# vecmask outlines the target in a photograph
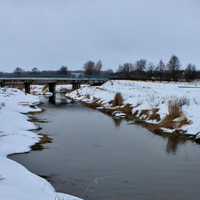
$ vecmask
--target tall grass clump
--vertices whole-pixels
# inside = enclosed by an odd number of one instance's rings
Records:
[[[174,98],[168,101],[168,108],[169,116],[173,119],[180,117],[182,114],[182,106],[187,105],[188,107],[190,103],[190,99],[186,97],[176,98],[175,96]]]
[[[185,105],[189,106],[190,103],[190,99],[185,96],[182,97],[178,100],[180,105],[181,105],[181,108],[184,104]]]
[[[178,99],[175,99],[168,101],[168,108],[169,116],[173,119],[180,117],[182,113],[182,108],[180,103]]]
[[[112,104],[113,107],[120,106],[124,105],[123,104],[123,101],[122,94],[118,92],[119,93],[116,93],[113,101]]]

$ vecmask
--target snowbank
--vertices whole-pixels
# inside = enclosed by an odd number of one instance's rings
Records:
[[[30,172],[23,166],[7,158],[8,154],[20,153],[30,151],[30,146],[34,144],[39,141],[40,136],[28,130],[37,128],[34,124],[28,121],[28,117],[21,113],[26,113],[32,111],[41,111],[37,106],[33,105],[39,101],[38,97],[28,94],[26,95],[21,91],[17,89],[0,88],[0,196],[1,200],[41,200],[54,200],[58,199],[63,200],[76,200],[80,199],[66,194],[60,193],[56,193],[52,185],[42,178]]]
[[[30,88],[32,94],[41,95],[46,95],[48,96],[53,95],[50,91],[49,93],[49,89],[48,85],[31,85]],[[72,85],[70,84],[56,84],[56,92],[66,92],[70,90],[72,90]],[[81,87],[85,87],[89,85],[83,84],[82,83]]]
[[[152,124],[156,124],[161,126],[161,124],[169,113],[168,109],[168,105],[170,101],[172,102],[178,100],[181,104],[181,117],[175,119],[171,123],[173,123],[173,127],[163,129],[166,133],[166,131],[170,133],[179,130],[185,133],[193,135],[197,137],[200,130],[200,125],[199,121],[200,113],[200,87],[199,83],[194,84],[182,83],[169,83],[133,81],[117,80],[112,80],[107,82],[101,86],[95,86],[82,88],[66,94],[67,97],[91,104],[95,103],[98,107],[98,109],[110,109],[112,114],[116,117],[123,117],[126,112],[127,108],[134,115],[142,120]],[[112,107],[112,103],[115,97],[116,93],[121,93],[123,100],[123,106]],[[187,119],[187,123],[180,123]]]

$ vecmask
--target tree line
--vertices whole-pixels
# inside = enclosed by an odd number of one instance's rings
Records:
[[[61,66],[57,71],[50,70],[44,71],[40,71],[36,68],[34,68],[30,71],[25,71],[17,66],[13,73],[17,75],[18,74],[35,75],[33,74],[39,75],[37,74],[44,75],[42,74],[49,75],[70,75],[73,73],[78,73],[86,75],[108,75],[114,78],[128,79],[143,80],[158,80],[162,81],[164,80],[171,81],[169,80],[176,81],[181,80],[190,81],[200,78],[200,71],[197,70],[195,65],[189,63],[184,70],[181,68],[180,61],[178,57],[173,54],[166,65],[161,59],[156,66],[153,62],[149,62],[148,64],[146,59],[141,59],[137,61],[133,64],[134,63],[125,63],[119,66],[115,73],[110,69],[103,71],[102,68],[103,66],[101,60],[97,61],[96,63],[93,61],[88,61],[83,65],[83,69],[74,71],[68,70],[68,66]],[[2,71],[0,74],[4,73]]]
[[[199,79],[200,77],[200,71],[197,71],[195,65],[189,63],[183,71],[181,68],[180,61],[178,57],[174,55],[172,55],[168,63],[166,65],[161,59],[157,65],[151,62],[149,64],[145,59],[141,59],[135,62],[135,64],[130,63],[126,63],[122,65],[119,65],[119,67],[117,71],[118,76],[122,78],[127,78],[139,80],[157,80],[164,81],[162,80],[170,81],[170,80],[174,81],[183,80],[187,81],[191,81],[195,79]]]

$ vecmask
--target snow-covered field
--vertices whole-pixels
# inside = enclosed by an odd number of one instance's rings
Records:
[[[186,124],[181,127],[177,126],[169,129],[165,128],[161,128],[166,132],[172,132],[176,130],[181,130],[186,131],[187,134],[196,135],[196,139],[198,137],[198,133],[200,130],[200,121],[199,123],[200,115],[200,83],[182,83],[178,82],[176,83],[170,82],[172,83],[163,82],[165,83],[155,82],[129,81],[121,80],[111,80],[100,86],[85,87],[66,94],[66,96],[74,99],[89,103],[95,102],[101,105],[98,109],[113,109],[113,113],[112,114],[116,117],[124,117],[126,113],[120,112],[116,112],[116,108],[117,107],[113,108],[111,101],[115,98],[116,93],[121,93],[124,101],[122,106],[118,106],[117,108],[121,107],[122,109],[126,104],[130,104],[132,114],[137,113],[136,116],[141,119],[152,124],[157,124],[161,123],[165,116],[169,114],[168,107],[169,101],[173,102],[176,101],[181,102],[182,116],[173,120],[177,124],[186,117],[189,123],[190,124]],[[156,110],[160,117],[160,120],[150,120],[149,116]],[[148,115],[142,114],[143,110],[148,110]]]
[[[39,103],[39,97],[27,94],[26,96],[22,91],[16,89],[0,88],[0,199],[3,200],[70,200],[76,200],[80,199],[66,194],[60,193],[56,193],[52,185],[42,178],[34,174],[29,171],[24,167],[16,162],[9,159],[6,157],[10,154],[19,153],[30,151],[30,146],[34,144],[39,141],[40,136],[28,130],[38,128],[31,122],[27,121],[28,117],[21,113],[26,113],[32,111],[41,111],[38,107],[33,105]]]

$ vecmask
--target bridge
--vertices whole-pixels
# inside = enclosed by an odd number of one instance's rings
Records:
[[[4,77],[0,76],[0,87],[3,87],[6,83],[10,83],[14,84],[19,83],[23,83],[25,86],[25,93],[30,93],[30,85],[34,83],[42,84],[47,84],[48,82],[49,88],[49,92],[55,93],[55,87],[57,83],[61,83],[72,84],[72,89],[79,89],[82,83],[83,84],[91,84],[100,85],[104,83],[108,80],[109,80],[109,76],[85,76],[76,77],[68,76],[58,76],[54,75],[50,76],[26,76],[28,77],[18,75],[18,76],[9,76]]]

